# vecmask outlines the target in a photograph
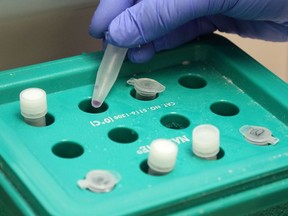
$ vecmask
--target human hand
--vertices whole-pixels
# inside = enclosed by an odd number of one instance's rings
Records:
[[[162,50],[174,48],[191,40],[200,35],[214,32],[216,30],[229,33],[235,33],[241,36],[273,41],[288,41],[288,0],[184,0],[117,0],[101,0],[99,5],[92,19],[90,27],[90,33],[93,37],[105,39],[108,42],[117,46],[130,48],[128,52],[128,58],[134,62],[144,62],[152,58],[155,53]]]

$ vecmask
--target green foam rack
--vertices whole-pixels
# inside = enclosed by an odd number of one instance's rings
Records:
[[[206,214],[223,215],[232,211],[236,215],[254,212],[287,201],[288,189],[288,85],[262,66],[225,38],[215,35],[209,35],[173,50],[159,53],[150,62],[143,64],[135,64],[125,61],[115,84],[102,106],[96,110],[90,104],[95,78],[103,53],[84,54],[77,56],[0,72],[0,195],[7,200],[6,211],[27,215],[159,215],[197,215]],[[23,90],[32,87],[42,88],[47,92],[48,112],[46,118],[48,125],[44,127],[34,127],[25,123],[20,113],[19,100],[19,93]],[[176,143],[179,149],[176,165],[172,172],[162,176],[152,176],[147,173],[147,160],[150,142],[158,138],[164,138]],[[192,129],[201,124],[212,124],[219,128],[221,136],[221,150],[216,160],[204,160],[193,155],[191,149]],[[89,171],[101,169],[117,171],[122,178],[110,193],[95,193],[77,187],[77,181],[84,178]],[[155,79],[167,88],[153,100],[145,101],[136,99],[134,89],[126,83],[130,77]],[[238,130],[244,125],[255,125],[269,128],[280,141],[275,145],[259,146],[248,143]]]

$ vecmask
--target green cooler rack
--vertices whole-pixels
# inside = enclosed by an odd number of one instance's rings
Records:
[[[103,53],[84,54],[77,56],[0,72],[0,204],[0,215],[51,215],[55,216],[102,215],[211,215],[244,215],[287,202],[288,190],[288,85],[262,66],[225,38],[215,35],[208,35],[174,50],[158,53],[150,62],[143,64],[135,64],[125,61],[115,84],[102,106],[96,110],[90,105],[95,78]],[[25,123],[20,113],[19,94],[23,89],[37,87],[46,91],[48,103],[47,127],[34,127]],[[150,142],[159,138],[168,139],[177,144],[179,149],[175,169],[166,175],[154,176],[147,173],[147,160]],[[196,157],[192,152],[192,129],[201,124],[212,124],[220,130],[221,149],[217,156],[217,160],[206,160]],[[78,188],[77,181],[81,179],[91,170],[110,170],[118,172],[121,179],[112,191],[105,193],[96,193]],[[152,100],[139,100],[135,98],[135,90],[126,81],[132,77],[154,79],[165,86],[166,90]],[[244,125],[254,125],[268,128],[279,141],[276,145],[259,146],[249,143],[238,130]]]

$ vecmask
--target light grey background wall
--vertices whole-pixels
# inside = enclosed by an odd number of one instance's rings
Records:
[[[88,34],[88,28],[91,18],[96,7],[97,1],[90,0],[91,3],[82,3],[88,1],[77,1],[83,4],[74,4],[75,1],[67,2],[65,6],[61,0],[62,5],[47,5],[47,7],[37,5],[33,7],[17,14],[11,12],[12,14],[1,15],[1,11],[5,11],[0,2],[0,70],[18,67],[66,57],[80,54],[84,52],[90,52],[101,49],[101,41],[91,38]],[[20,0],[23,2],[36,1],[37,0]],[[5,8],[11,10],[7,3]],[[25,8],[24,4],[17,7],[19,11],[22,5]],[[41,4],[46,1],[40,1]]]
[[[8,0],[2,0],[0,3],[0,70],[3,70],[52,60],[80,54],[84,52],[90,52],[101,49],[101,41],[91,38],[88,34],[88,27],[92,16],[97,4],[98,0],[66,0],[58,1],[16,0],[12,1]],[[288,43],[275,43],[249,39],[245,39],[234,35],[222,34],[244,50],[258,61],[285,81],[288,81]]]

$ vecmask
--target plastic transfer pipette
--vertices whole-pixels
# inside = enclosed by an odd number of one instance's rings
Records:
[[[92,102],[91,102],[93,107],[98,108],[101,106],[112,87],[116,80],[120,70],[127,51],[127,48],[122,48],[114,46],[110,44],[108,44],[98,70],[92,98]]]

